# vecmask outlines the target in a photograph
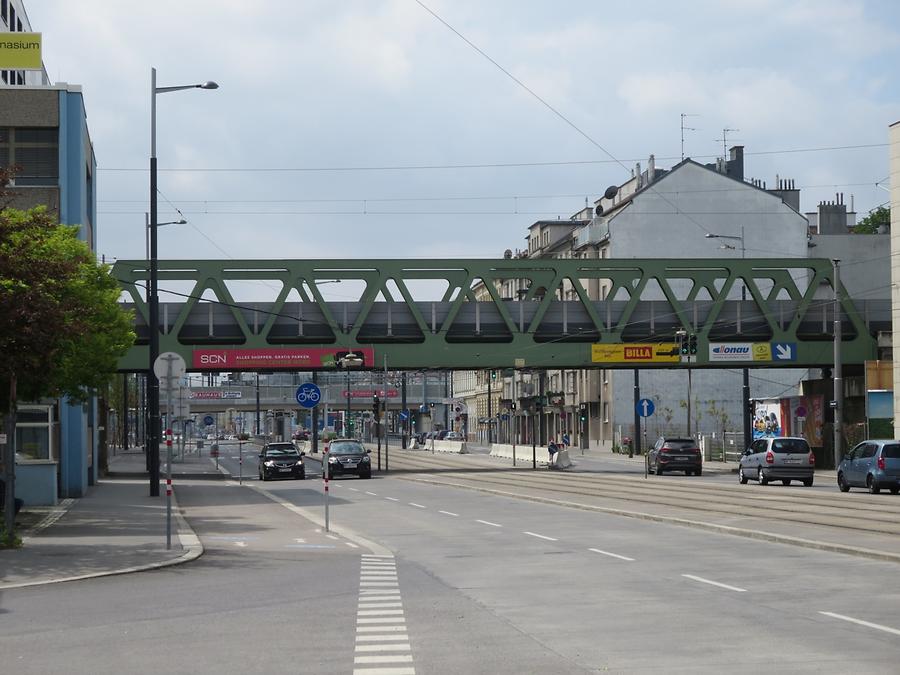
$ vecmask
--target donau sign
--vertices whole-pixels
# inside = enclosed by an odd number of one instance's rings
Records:
[[[337,367],[341,358],[351,351],[345,348],[275,348],[253,349],[222,349],[198,348],[193,350],[192,368],[202,370],[275,370],[288,369],[293,370],[331,368]],[[361,348],[352,352],[364,360],[361,367],[372,367],[374,363],[374,350],[370,348]]]

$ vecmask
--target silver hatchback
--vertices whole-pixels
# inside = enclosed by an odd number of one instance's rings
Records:
[[[840,490],[846,492],[852,487],[864,487],[876,495],[882,488],[889,489],[892,494],[900,493],[900,440],[866,440],[854,447],[843,459],[838,467],[837,480]]]
[[[768,437],[755,440],[741,456],[739,470],[739,480],[741,484],[746,484],[750,478],[757,480],[761,485],[765,485],[771,480],[780,480],[785,485],[789,485],[792,480],[801,480],[804,486],[812,486],[814,478],[815,456],[805,439],[794,437]]]

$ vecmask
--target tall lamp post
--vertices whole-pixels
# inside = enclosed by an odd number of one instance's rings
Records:
[[[344,437],[349,439],[349,420],[351,411],[350,408],[350,368],[358,367],[362,366],[364,362],[363,358],[351,351],[340,359],[341,366],[346,370],[347,378],[346,403],[346,416],[344,424]]]
[[[745,450],[752,443],[752,433],[750,404],[749,369],[745,367],[742,370],[743,425],[744,446]],[[741,260],[745,260],[745,251],[744,226],[741,226],[741,232],[740,236],[707,233],[705,238],[718,239],[728,239],[740,242]],[[746,278],[741,283],[741,301],[746,300]],[[722,244],[720,248],[734,250],[735,246],[727,244]]]
[[[150,331],[148,377],[149,386],[148,399],[148,413],[150,425],[147,435],[147,446],[150,458],[150,496],[159,496],[159,427],[160,423],[159,406],[159,383],[153,371],[154,363],[159,355],[158,280],[158,261],[157,238],[158,216],[156,140],[156,98],[157,94],[196,88],[203,89],[218,89],[218,84],[212,81],[199,84],[163,87],[156,87],[156,69],[151,67],[151,144],[150,167],[150,219],[149,226],[150,244],[149,248],[150,268],[148,296],[149,304],[149,325]]]

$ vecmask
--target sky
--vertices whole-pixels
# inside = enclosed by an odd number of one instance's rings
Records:
[[[567,218],[628,177],[636,161],[645,168],[651,152],[664,169],[680,161],[683,113],[685,155],[706,163],[723,154],[723,142],[745,146],[745,174],[774,184],[776,175],[796,180],[804,213],[840,191],[861,216],[888,200],[887,126],[900,119],[900,7],[894,0],[650,0],[637,4],[596,0],[178,0],[26,0],[32,29],[43,34],[44,63],[51,81],[81,85],[98,166],[98,251],[107,261],[145,257],[144,214],[149,209],[150,71],[155,66],[160,87],[216,80],[220,89],[173,92],[157,95],[157,145],[161,223],[184,216],[189,223],[159,229],[160,257],[192,259],[493,258],[526,246],[527,227],[538,219]]]

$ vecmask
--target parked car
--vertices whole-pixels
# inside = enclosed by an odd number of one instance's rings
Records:
[[[305,467],[302,459],[306,454],[302,452],[298,453],[293,444],[289,442],[274,442],[264,445],[259,454],[258,473],[261,481],[279,478],[291,478],[301,480],[305,479]]]
[[[330,477],[340,476],[348,474],[354,474],[366,479],[371,478],[371,461],[369,456],[370,450],[366,449],[359,441],[351,439],[333,439],[328,446],[328,469]],[[325,467],[323,466],[323,479],[325,476]]]
[[[464,439],[462,433],[454,431],[448,431],[445,436],[443,436],[442,440],[453,441],[463,441]]]
[[[841,492],[847,492],[852,487],[864,487],[875,495],[883,488],[889,489],[892,494],[900,493],[900,440],[864,440],[843,457],[837,472],[837,482]]]
[[[299,429],[294,431],[293,436],[293,440],[304,441],[309,441],[310,435],[308,431],[304,429]]]
[[[702,456],[696,441],[690,438],[674,437],[660,437],[647,455],[648,471],[660,476],[665,472],[673,470],[684,471],[685,475],[702,475]]]
[[[815,465],[815,456],[805,439],[793,437],[767,437],[756,439],[740,458],[739,471],[739,480],[741,484],[746,484],[750,478],[757,480],[761,485],[766,485],[771,480],[780,480],[785,485],[789,485],[792,480],[799,480],[808,487],[813,485]]]

